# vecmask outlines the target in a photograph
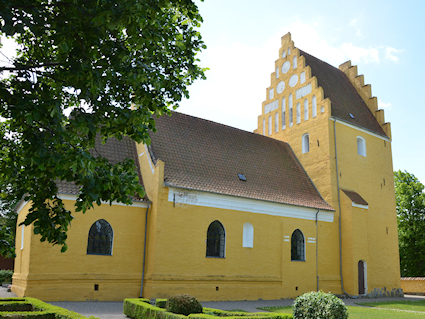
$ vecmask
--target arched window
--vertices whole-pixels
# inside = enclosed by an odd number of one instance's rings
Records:
[[[270,115],[268,119],[268,135],[271,135],[272,133],[272,116]]]
[[[298,229],[293,232],[291,239],[291,260],[294,261],[305,261],[305,243],[304,236],[301,231]]]
[[[297,103],[296,108],[296,122],[298,125],[301,121],[301,116],[300,103]]]
[[[265,119],[263,119],[263,135],[265,135]]]
[[[316,97],[315,94],[312,98],[312,116],[313,118],[317,116],[317,106]]]
[[[285,129],[286,129],[286,112],[285,114],[286,106],[286,100],[284,96],[282,99],[282,130]]]
[[[365,139],[359,136],[357,138],[357,147],[358,155],[360,155],[366,157],[366,144]]]
[[[224,258],[225,254],[225,230],[223,226],[220,222],[216,220],[209,225],[207,233],[207,238],[206,257],[213,257]]]
[[[99,219],[90,228],[88,237],[87,254],[100,255],[112,255],[113,237],[113,230],[111,226],[107,221],[103,219]]]
[[[243,247],[253,248],[254,234],[254,229],[251,223],[245,223],[243,226]]]
[[[279,114],[277,111],[275,114],[275,132],[278,132],[279,122]]]
[[[289,107],[289,127],[292,127],[293,125],[293,116],[292,99],[292,94],[290,94],[288,99]]]
[[[302,136],[302,152],[303,154],[309,152],[309,134],[307,133]]]
[[[304,120],[307,121],[309,117],[308,101],[306,98],[304,101]]]

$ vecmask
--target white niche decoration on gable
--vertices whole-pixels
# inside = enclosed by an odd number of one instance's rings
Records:
[[[298,82],[298,75],[294,74],[294,76],[293,74],[289,80],[289,83],[288,83],[290,87],[294,87]]]
[[[273,99],[274,95],[274,90],[272,87],[269,91],[269,99]]]
[[[276,89],[277,94],[279,94],[283,92],[285,88],[285,83],[286,82],[282,81],[278,83]]]
[[[282,74],[286,74],[289,70],[291,66],[291,63],[289,61],[285,61],[287,62],[283,63],[282,68]]]

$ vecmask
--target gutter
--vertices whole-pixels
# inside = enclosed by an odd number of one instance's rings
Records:
[[[340,196],[339,175],[338,165],[337,154],[337,149],[336,128],[336,118],[334,121],[334,134],[335,154],[336,171],[337,179],[337,186],[338,198],[339,218],[339,245],[340,265],[340,270],[341,288],[343,292],[347,295],[349,295],[344,289],[343,281],[342,266],[342,236],[341,215],[341,203]]]
[[[320,210],[318,209],[316,213],[316,221],[315,219],[316,225],[316,268],[317,286],[317,292],[319,292],[319,283],[318,266],[318,215]]]
[[[142,276],[141,283],[140,294],[139,298],[142,298],[143,294],[144,280],[145,274],[145,270],[146,252],[147,240],[148,216],[148,211],[150,207],[150,203],[148,203],[148,204],[145,215],[145,226],[144,243],[143,262]]]

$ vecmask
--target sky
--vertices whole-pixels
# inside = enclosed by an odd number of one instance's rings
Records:
[[[250,131],[257,129],[257,118],[261,113],[262,102],[266,99],[266,89],[270,84],[270,76],[274,69],[274,63],[277,59],[282,37],[289,31],[296,47],[336,67],[348,60],[358,67],[358,73],[364,75],[365,84],[371,84],[373,96],[378,97],[378,107],[385,110],[385,120],[391,123],[393,160],[394,170],[409,171],[425,185],[425,98],[423,93],[425,89],[425,61],[423,57],[425,50],[425,1],[408,0],[404,1],[342,1],[303,1],[269,0],[265,1],[245,0],[207,0],[196,2],[204,21],[199,30],[207,47],[199,56],[201,66],[210,68],[206,73],[207,80],[198,80],[189,88],[190,98],[182,101],[177,111]]]
[[[266,89],[270,84],[270,76],[274,69],[274,63],[277,59],[282,36],[290,31],[296,47],[336,67],[350,59],[358,68],[358,73],[364,75],[365,84],[371,84],[373,96],[377,96],[379,108],[384,109],[386,122],[391,122],[393,159],[394,170],[405,170],[414,175],[425,185],[425,98],[423,93],[425,89],[425,61],[423,57],[425,50],[425,0],[394,1],[390,0],[329,1],[245,0],[195,0],[204,21],[199,30],[207,47],[199,56],[201,66],[210,68],[206,72],[207,80],[198,80],[189,88],[190,98],[181,102],[177,111],[250,131],[257,129],[257,118],[261,113],[262,102],[266,99]],[[0,51],[9,56],[14,44],[2,39],[4,46]],[[0,62],[5,58],[0,55]]]

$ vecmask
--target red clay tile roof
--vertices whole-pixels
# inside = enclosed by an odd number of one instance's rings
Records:
[[[334,211],[332,207],[323,200],[288,144],[274,139],[202,119],[197,118],[179,113],[173,112],[171,117],[165,115],[156,119],[157,133],[151,133],[151,143],[150,150],[154,160],[159,159],[165,163],[165,169],[164,180],[166,185],[247,198]],[[238,174],[242,174],[246,177],[246,181],[240,181]]]
[[[105,144],[102,144],[100,137],[96,137],[95,144],[95,148],[89,152],[95,157],[99,155],[104,157],[108,159],[110,163],[115,164],[121,162],[127,158],[133,159],[135,163],[135,168],[138,173],[139,180],[139,184],[143,186],[143,181],[139,165],[137,154],[136,146],[135,142],[128,137],[124,136],[121,141],[115,138],[109,138]],[[74,182],[59,181],[57,183],[58,189],[58,193],[63,194],[79,195],[79,188]],[[145,195],[142,200],[148,200],[147,196]],[[136,200],[140,200],[139,198],[133,198]]]
[[[361,127],[381,135],[387,136],[368,107],[360,96],[357,91],[343,71],[336,68],[323,61],[316,58],[305,52],[300,50],[300,54],[305,57],[306,65],[311,66],[312,76],[316,76],[318,82],[318,86],[322,87],[324,91],[324,97],[331,99],[331,110],[332,116]],[[354,119],[350,117],[349,112],[353,115]]]
[[[352,201],[353,202],[360,205],[365,205],[367,206],[368,204],[359,194],[355,192],[342,189],[341,189]]]

